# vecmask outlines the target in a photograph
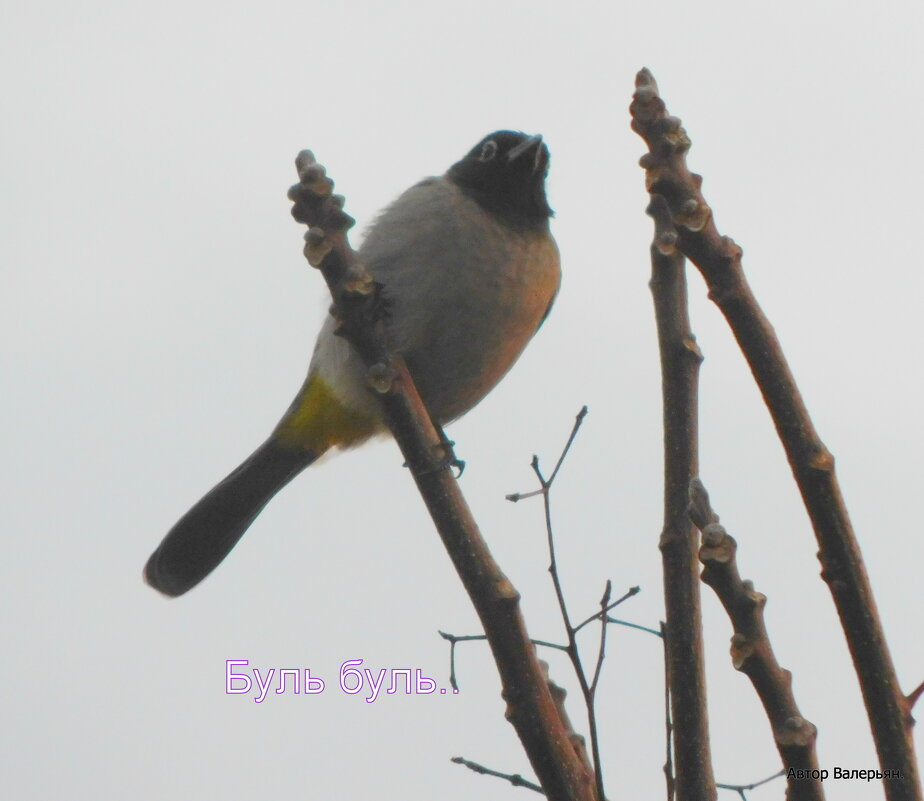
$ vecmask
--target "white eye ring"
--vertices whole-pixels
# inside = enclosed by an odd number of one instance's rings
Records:
[[[485,162],[492,160],[496,156],[498,149],[497,143],[493,140],[485,142],[480,153],[479,158],[480,161]]]

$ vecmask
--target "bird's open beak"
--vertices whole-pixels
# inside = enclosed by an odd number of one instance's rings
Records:
[[[536,158],[538,163],[538,155],[540,151],[539,146],[542,142],[542,136],[538,134],[529,137],[519,145],[508,152],[507,156],[508,162],[512,162],[520,156],[534,147],[536,147]]]

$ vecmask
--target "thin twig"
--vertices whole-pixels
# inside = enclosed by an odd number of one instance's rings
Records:
[[[570,450],[580,428],[582,423],[588,412],[587,406],[583,406],[577,415],[575,422],[568,440],[559,457],[551,476],[549,478],[547,484],[549,487],[553,483],[564,461]]]
[[[704,566],[702,580],[715,590],[732,623],[734,631],[731,653],[734,667],[748,676],[765,710],[784,769],[796,771],[788,781],[788,801],[823,801],[825,796],[815,747],[817,732],[816,727],[802,716],[793,694],[791,673],[780,666],[773,652],[764,621],[765,596],[755,590],[752,583],[741,579],[736,559],[737,543],[719,523],[719,517],[711,507],[708,494],[700,479],[693,479],[690,488],[690,518],[702,533],[703,543],[700,552],[700,559]]]
[[[451,646],[451,675],[450,680],[453,687],[458,688],[453,681],[454,669],[454,649],[456,643],[470,641],[486,641],[487,637],[483,635],[453,635],[449,633],[438,631],[441,637],[450,642]],[[649,627],[614,618],[608,615],[604,618],[607,624],[613,624],[646,632],[660,638],[662,633]],[[565,652],[569,651],[569,645],[534,638],[530,641],[535,645],[549,648]],[[601,619],[601,612],[589,617],[585,623]],[[576,627],[575,632],[584,626],[583,622],[580,626]],[[636,593],[628,593],[622,600]],[[610,609],[615,604],[610,604]]]
[[[638,587],[634,587],[616,601],[609,604],[603,612],[596,613],[574,628],[575,634],[588,623],[598,620],[604,620],[608,624],[614,624],[643,631],[659,637],[663,636],[661,632],[645,626],[614,618],[603,613],[620,604],[640,591]],[[480,641],[486,641],[487,637],[483,635],[456,635],[438,630],[439,635],[450,643],[450,682],[453,689],[458,689],[455,679],[455,646],[457,642]],[[532,638],[531,642],[535,645],[562,651],[568,653],[569,649],[568,645]]]
[[[660,631],[654,629],[646,626],[615,618],[608,616],[607,621],[611,623],[646,632],[662,639],[666,639],[664,632],[664,624],[662,624],[662,630]]]
[[[670,691],[670,672],[666,633],[666,624],[662,621],[660,625],[660,633],[648,630],[659,635],[662,640],[664,671],[664,700],[665,722],[665,740],[666,756],[663,768],[666,782],[666,801],[674,801],[675,795],[675,781],[673,768],[672,745],[672,729]]]
[[[455,645],[460,642],[479,641],[487,641],[486,635],[456,635],[438,630],[439,635],[450,643],[451,649],[451,668],[454,673],[454,657],[453,657]],[[546,647],[567,652],[569,646],[538,639],[530,639],[533,645]]]
[[[565,706],[567,692],[549,677],[549,664],[543,660],[539,661],[540,666],[547,684],[551,696],[567,736],[579,758],[591,772],[592,766],[586,750],[584,738],[575,731]],[[450,682],[454,690],[458,691],[455,668],[455,645],[460,642],[469,642],[479,640],[486,640],[485,635],[454,635],[440,630],[439,635],[450,643]],[[540,645],[568,652],[567,646],[547,642],[539,640],[533,640],[534,645]]]
[[[598,799],[605,799],[599,742],[594,704],[595,686],[588,682],[581,660],[576,640],[577,629],[572,624],[558,570],[551,513],[550,490],[587,414],[587,407],[583,406],[577,415],[568,439],[549,478],[545,478],[541,469],[538,456],[534,455],[531,461],[531,466],[540,483],[540,491],[531,493],[516,493],[505,497],[514,502],[538,494],[542,496],[550,563],[548,567],[568,639],[568,643],[566,651],[573,666],[585,701],[593,761],[595,785]]]
[[[479,774],[491,776],[503,779],[510,782],[514,786],[526,788],[540,794],[545,794],[541,787],[525,779],[519,774],[509,774],[496,771],[461,757],[452,757],[451,762],[462,765]]]
[[[594,621],[606,616],[609,611],[640,592],[640,587],[636,586],[629,589],[625,594],[615,601],[608,604],[605,609],[592,615],[573,628],[576,634],[579,631],[585,626]]]
[[[457,682],[455,664],[455,645],[459,642],[478,640],[487,641],[486,635],[465,635],[459,636],[450,634],[442,631],[438,631],[441,637],[450,642],[450,684],[453,690],[458,691],[459,687]]]
[[[914,707],[918,700],[924,692],[924,681],[922,681],[907,697],[909,712]]]
[[[483,624],[501,677],[507,718],[515,728],[539,780],[552,801],[594,801],[594,784],[586,766],[571,746],[525,626],[519,604],[519,594],[495,562],[462,495],[446,455],[446,442],[438,434],[401,357],[388,352],[380,288],[349,244],[348,233],[354,222],[343,210],[344,198],[333,195],[333,183],[309,151],[302,151],[296,160],[299,181],[289,192],[295,219],[308,225],[305,254],[310,263],[320,269],[331,292],[340,327],[338,332],[349,341],[368,368],[368,380],[381,404],[385,420],[394,435],[445,546]]]
[[[554,643],[542,640],[534,639],[532,641],[534,645],[546,647],[562,651],[566,653],[568,652],[568,646],[563,644]]]
[[[745,794],[746,791],[751,790],[768,783],[782,776],[786,773],[786,768],[768,777],[759,781],[748,784],[732,784],[716,783],[717,788],[736,791],[743,801],[747,801]]]
[[[608,626],[605,613],[609,607],[609,603],[612,587],[611,581],[607,580],[604,594],[601,599],[601,632],[597,659],[594,671],[593,677],[590,683],[590,691],[591,697],[595,696],[603,661],[605,656],[606,636]]]
[[[818,435],[772,327],[748,285],[741,264],[742,248],[719,233],[701,190],[702,178],[689,172],[685,157],[691,143],[678,118],[669,116],[651,72],[642,70],[636,78],[636,91],[631,108],[633,129],[645,139],[650,151],[641,160],[650,194],[664,197],[676,228],[676,246],[699,268],[709,288],[709,297],[717,304],[730,325],[762,393],[784,448],[816,534],[823,578],[831,591],[859,680],[882,771],[899,772],[905,780],[883,782],[888,801],[921,801],[922,797],[907,700],[901,691],[861,554],[834,470],[834,459]]]
[[[597,796],[601,800],[605,798],[602,770],[602,765],[594,702],[594,690],[588,682],[581,660],[576,640],[576,632],[571,623],[560,579],[555,552],[553,528],[551,514],[550,490],[568,452],[587,413],[585,405],[577,415],[571,433],[551,475],[548,480],[544,479],[540,469],[538,457],[533,457],[532,466],[542,486],[542,493],[550,562],[549,568],[568,638],[568,654],[576,673],[586,706]]]

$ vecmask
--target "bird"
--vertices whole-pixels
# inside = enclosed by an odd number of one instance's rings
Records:
[[[561,283],[560,255],[549,226],[553,213],[548,204],[545,185],[549,166],[549,150],[541,136],[503,129],[486,136],[442,175],[423,179],[401,194],[373,220],[358,251],[361,261],[380,286],[385,305],[386,336],[392,350],[402,355],[434,422],[444,426],[469,411],[504,377],[549,314]],[[347,340],[334,334],[338,324],[332,311],[321,326],[303,386],[266,441],[187,512],[167,534],[144,566],[145,582],[168,597],[180,596],[202,581],[227,556],[269,501],[291,480],[330,449],[354,447],[387,430],[379,404],[368,387],[365,365]]]

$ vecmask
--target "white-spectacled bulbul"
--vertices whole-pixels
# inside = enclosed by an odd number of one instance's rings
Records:
[[[433,419],[443,425],[463,415],[480,401],[509,370],[548,314],[560,283],[559,253],[549,228],[550,210],[544,190],[550,155],[541,137],[499,130],[485,138],[442,176],[427,178],[406,191],[377,217],[358,252],[362,261],[382,289],[389,310],[384,324],[392,351],[402,354]],[[386,430],[379,405],[367,385],[365,366],[347,341],[335,335],[336,321],[329,315],[319,333],[305,383],[268,440],[178,520],[145,565],[145,578],[152,587],[171,597],[183,594],[203,579],[223,560],[267,503],[284,486],[331,447],[353,447]]]

